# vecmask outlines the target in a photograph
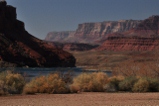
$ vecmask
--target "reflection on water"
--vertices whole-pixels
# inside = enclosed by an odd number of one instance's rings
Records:
[[[57,72],[64,73],[64,74],[70,72],[75,76],[79,75],[79,74],[84,72],[89,73],[95,72],[94,70],[90,71],[92,70],[87,71],[82,69],[83,68],[77,67],[69,67],[65,68],[0,68],[0,71],[3,71],[10,70],[16,73],[19,73],[26,77],[27,79],[31,79],[38,76],[44,75],[48,75],[49,73],[53,73]],[[106,71],[107,75],[110,76],[111,76],[112,73],[110,71]]]

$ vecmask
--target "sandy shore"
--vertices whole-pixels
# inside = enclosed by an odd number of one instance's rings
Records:
[[[159,106],[159,93],[80,93],[78,94],[47,94],[29,95],[25,95],[19,96],[21,95],[14,96],[10,96],[0,97],[0,106],[124,106],[122,105],[127,106]]]

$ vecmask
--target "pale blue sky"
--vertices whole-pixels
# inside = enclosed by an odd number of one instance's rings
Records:
[[[13,6],[17,8],[17,15],[18,19],[24,22],[26,30],[33,35],[41,39],[45,38],[48,32],[53,31],[72,31],[77,29],[78,25],[78,24],[88,22],[97,22],[108,21],[112,20],[112,21],[124,19],[128,19],[141,20],[148,18],[150,16],[155,15],[159,15],[159,0],[6,0],[8,4]]]

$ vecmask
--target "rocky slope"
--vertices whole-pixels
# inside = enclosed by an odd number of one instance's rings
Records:
[[[137,27],[128,31],[122,33],[118,33],[110,34],[108,35],[106,41],[99,47],[95,50],[111,50],[116,51],[127,50],[136,51],[150,50],[159,49],[159,16],[152,16],[147,19],[146,19],[140,23]]]
[[[54,42],[50,42],[48,43],[58,48],[68,51],[85,51],[93,49],[99,46],[100,45],[95,45],[80,43],[64,43]]]
[[[71,67],[75,66],[75,58],[69,53],[57,48],[42,41],[29,34],[25,29],[24,27],[24,23],[18,20],[17,19],[16,12],[16,8],[11,6],[7,5],[6,1],[1,1],[0,4],[0,67],[11,66],[17,66],[22,67],[20,66],[39,67]]]
[[[142,21],[134,20],[121,20],[119,21],[109,21],[93,23],[87,23],[79,24],[77,30],[75,32],[71,33],[66,32],[68,33],[67,34],[63,32],[51,32],[46,36],[45,40],[49,41],[66,42],[81,43],[85,43],[100,44],[100,41],[108,35],[108,34],[117,32],[121,32],[129,30],[129,29],[137,27],[137,25]]]

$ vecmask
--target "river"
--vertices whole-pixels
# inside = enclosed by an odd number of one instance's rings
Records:
[[[98,72],[94,70],[89,70],[89,71],[82,69],[84,68],[78,67],[68,67],[66,68],[0,68],[0,71],[12,71],[16,73],[19,73],[26,77],[27,79],[31,79],[38,76],[45,75],[49,75],[47,74],[58,72],[62,74],[69,73],[70,73],[74,76],[76,76],[84,72],[87,73]],[[111,71],[103,71],[109,76],[113,75],[112,74]]]

